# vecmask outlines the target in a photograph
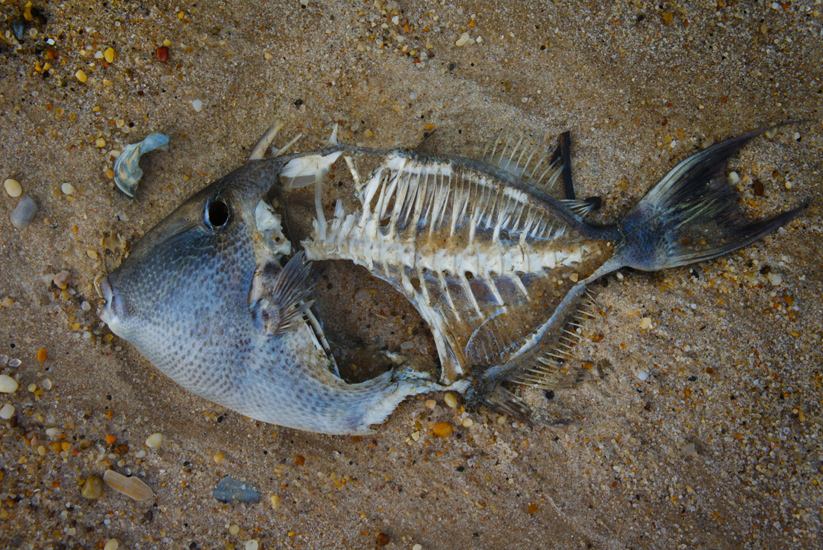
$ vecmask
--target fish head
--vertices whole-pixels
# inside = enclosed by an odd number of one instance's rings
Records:
[[[171,338],[203,341],[202,334],[218,334],[221,326],[242,324],[248,316],[248,297],[256,265],[291,253],[291,244],[284,235],[281,219],[271,204],[281,163],[273,159],[249,163],[213,183],[191,197],[141,238],[121,265],[101,280],[100,289],[106,301],[99,316],[115,334],[135,345],[142,354],[156,364],[155,357],[163,350],[173,349]]]

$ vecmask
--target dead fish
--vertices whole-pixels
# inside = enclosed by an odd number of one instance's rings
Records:
[[[549,390],[574,382],[564,364],[578,338],[577,324],[585,311],[587,285],[623,266],[645,271],[657,271],[716,258],[752,243],[797,216],[802,206],[763,221],[746,222],[737,207],[738,195],[721,174],[726,160],[765,129],[752,131],[712,146],[682,161],[646,194],[616,225],[597,226],[583,220],[597,202],[573,200],[567,155],[542,154],[523,139],[495,140],[480,159],[424,155],[412,150],[378,151],[343,145],[288,161],[280,175],[286,189],[315,184],[315,217],[312,234],[301,242],[309,260],[348,260],[364,267],[408,298],[431,329],[441,364],[441,383],[449,384],[461,379],[472,380],[469,402],[484,402],[527,421],[531,415],[526,404],[503,384],[508,382]],[[324,186],[324,175],[342,154],[354,180],[354,200],[339,197],[339,186]],[[563,178],[567,199],[558,199],[549,194],[552,185]],[[358,171],[358,163],[369,160],[378,166],[364,179]],[[335,205],[332,214],[324,210],[329,202]]]
[[[274,158],[253,160],[194,195],[139,240],[123,263],[101,280],[100,289],[106,303],[99,316],[114,333],[129,342],[156,367],[190,392],[257,420],[303,430],[333,434],[368,434],[370,426],[382,422],[406,396],[443,388],[424,374],[402,365],[362,384],[348,384],[339,377],[334,359],[329,353],[322,328],[310,310],[313,278],[301,252],[284,261],[293,248],[282,232],[281,219],[266,200],[288,158]]]
[[[502,382],[549,384],[555,379],[553,358],[565,326],[591,281],[623,266],[652,271],[709,259],[747,245],[796,216],[799,208],[759,223],[745,224],[737,213],[735,192],[714,178],[724,160],[758,134],[759,130],[711,147],[679,164],[616,226],[594,226],[583,221],[589,202],[561,202],[538,187],[542,180],[556,178],[555,169],[544,171],[538,156],[517,146],[502,154],[494,148],[484,160],[428,156],[407,150],[381,151],[338,143],[334,134],[323,150],[261,158],[279,127],[274,127],[255,147],[251,161],[193,196],[139,241],[123,264],[101,281],[105,304],[100,316],[116,334],[133,344],[152,364],[191,392],[258,420],[309,431],[337,434],[367,433],[371,425],[381,423],[406,396],[445,389],[467,390],[471,378],[475,399],[509,410],[523,410]],[[309,306],[313,278],[306,260],[346,259],[365,266],[409,298],[432,328],[443,367],[440,384],[403,365],[362,384],[347,384],[339,377],[320,324]],[[304,250],[285,262],[293,247],[284,235],[280,199],[295,188],[313,185],[315,194],[315,233],[302,243]],[[351,170],[360,206],[348,212],[345,199],[334,203],[334,212],[326,216],[329,186],[322,185],[333,164],[342,156]],[[365,181],[356,166],[370,158],[380,165]]]

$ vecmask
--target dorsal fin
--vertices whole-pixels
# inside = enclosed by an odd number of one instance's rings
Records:
[[[548,191],[552,189],[557,181],[564,173],[564,168],[559,150],[545,152],[531,139],[523,135],[517,136],[502,135],[497,137],[486,145],[481,159],[509,173],[525,182]]]

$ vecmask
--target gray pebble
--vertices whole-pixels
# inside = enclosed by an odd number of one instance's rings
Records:
[[[214,498],[221,502],[229,502],[236,501],[256,503],[260,498],[260,494],[256,489],[249,485],[239,481],[229,476],[225,476],[218,484],[214,492]]]
[[[17,205],[10,214],[10,221],[15,228],[22,229],[29,225],[34,218],[37,208],[35,201],[30,196],[26,195],[19,200]]]

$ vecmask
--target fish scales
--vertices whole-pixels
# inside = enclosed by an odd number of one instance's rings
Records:
[[[268,159],[262,157],[280,127],[276,125],[260,140],[247,163],[194,195],[143,237],[120,266],[101,280],[100,289],[106,301],[100,315],[114,333],[129,342],[151,363],[189,391],[255,419],[297,429],[332,434],[366,434],[408,396],[447,389],[466,393],[472,403],[486,403],[527,418],[529,411],[507,386],[508,382],[550,389],[568,384],[563,367],[580,330],[575,321],[591,281],[622,267],[653,271],[715,258],[751,243],[792,219],[803,206],[758,222],[746,222],[738,212],[736,191],[719,179],[725,160],[764,130],[756,130],[714,145],[681,162],[614,226],[593,226],[582,219],[596,202],[553,198],[546,190],[562,177],[566,196],[572,189],[568,168],[568,142],[561,141],[560,154],[545,154],[521,139],[494,140],[480,160],[429,156],[406,150],[382,151],[336,143],[335,134],[324,149],[285,155],[286,146]],[[315,277],[307,260],[320,261],[342,259],[364,266],[371,274],[388,282],[409,299],[432,331],[442,367],[438,383],[407,365],[402,357],[377,351],[372,356],[395,363],[392,369],[366,382],[351,384],[343,381],[312,303]],[[313,185],[313,232],[302,240],[303,250],[295,254],[284,234],[297,235],[286,225],[296,188]],[[339,175],[335,166],[341,157],[350,171],[353,187],[323,185]],[[357,166],[374,167],[368,178],[361,178]]]

